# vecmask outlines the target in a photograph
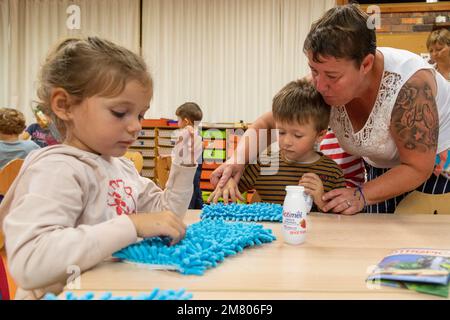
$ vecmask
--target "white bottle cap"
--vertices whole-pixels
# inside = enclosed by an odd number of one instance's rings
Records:
[[[286,186],[285,190],[288,191],[304,192],[305,191],[303,186],[293,185],[289,185],[291,186]]]

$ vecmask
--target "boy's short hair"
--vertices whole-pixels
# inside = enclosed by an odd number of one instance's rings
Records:
[[[24,114],[17,110],[9,108],[0,108],[0,132],[4,134],[12,135],[13,134],[17,134],[17,135],[22,133],[26,127]]]
[[[317,132],[319,132],[328,128],[330,115],[330,107],[324,100],[320,93],[315,88],[313,84],[305,80],[297,80],[289,83],[285,86],[274,96],[273,100],[272,109],[274,120],[278,122],[305,124],[312,122]]]
[[[176,116],[177,116],[183,119],[186,118],[192,122],[198,121],[202,121],[203,114],[201,109],[196,103],[192,102],[186,102],[177,108],[176,112]]]

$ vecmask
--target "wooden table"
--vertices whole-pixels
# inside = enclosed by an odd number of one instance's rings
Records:
[[[172,271],[160,270],[151,270],[134,265],[110,261],[102,263],[81,275],[80,282],[81,286],[80,290],[69,290],[78,295],[88,291],[96,293],[110,291],[117,295],[125,295],[149,292],[154,288],[178,290],[183,287],[194,295],[193,299],[439,299],[439,297],[417,293],[404,289],[385,287],[372,287],[365,282],[370,267],[375,265],[386,255],[395,249],[409,247],[444,249],[450,249],[450,215],[397,215],[391,214],[379,215],[361,214],[353,216],[311,213],[309,219],[309,227],[306,243],[296,246],[285,244],[281,236],[281,223],[263,223],[265,227],[271,228],[278,239],[270,244],[245,249],[242,253],[228,257],[215,268],[207,270],[203,276],[185,275]],[[189,225],[199,220],[199,211],[189,211],[185,220]]]

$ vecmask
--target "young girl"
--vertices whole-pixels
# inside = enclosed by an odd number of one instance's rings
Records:
[[[176,152],[166,189],[161,191],[152,181],[139,176],[131,161],[121,158],[136,139],[141,128],[140,122],[148,108],[152,95],[152,79],[142,58],[122,47],[98,38],[92,37],[85,39],[68,39],[61,43],[47,58],[41,70],[38,96],[45,112],[50,115],[64,138],[63,144],[38,150],[28,156],[19,175],[0,206],[0,224],[4,229],[6,246],[11,273],[19,288],[16,294],[17,299],[38,299],[47,292],[60,293],[69,275],[68,271],[78,267],[82,271],[91,268],[118,250],[137,241],[138,237],[169,236],[174,244],[184,237],[186,228],[181,219],[188,207],[193,188],[192,183],[196,168],[196,163],[188,163],[189,153]],[[192,143],[191,136],[187,134],[176,147],[191,150],[198,147]]]

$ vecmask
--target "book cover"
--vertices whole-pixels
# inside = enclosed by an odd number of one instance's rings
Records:
[[[444,285],[448,283],[450,270],[450,250],[425,249],[419,248],[405,248],[396,250],[382,260],[369,277],[368,280],[375,280],[379,279],[431,283]]]
[[[397,281],[391,280],[380,280],[380,284],[384,286],[389,286],[391,287],[407,289],[421,293],[429,294],[438,296],[443,297],[448,297],[449,289],[449,285],[447,284],[445,285],[429,283],[417,282]]]

